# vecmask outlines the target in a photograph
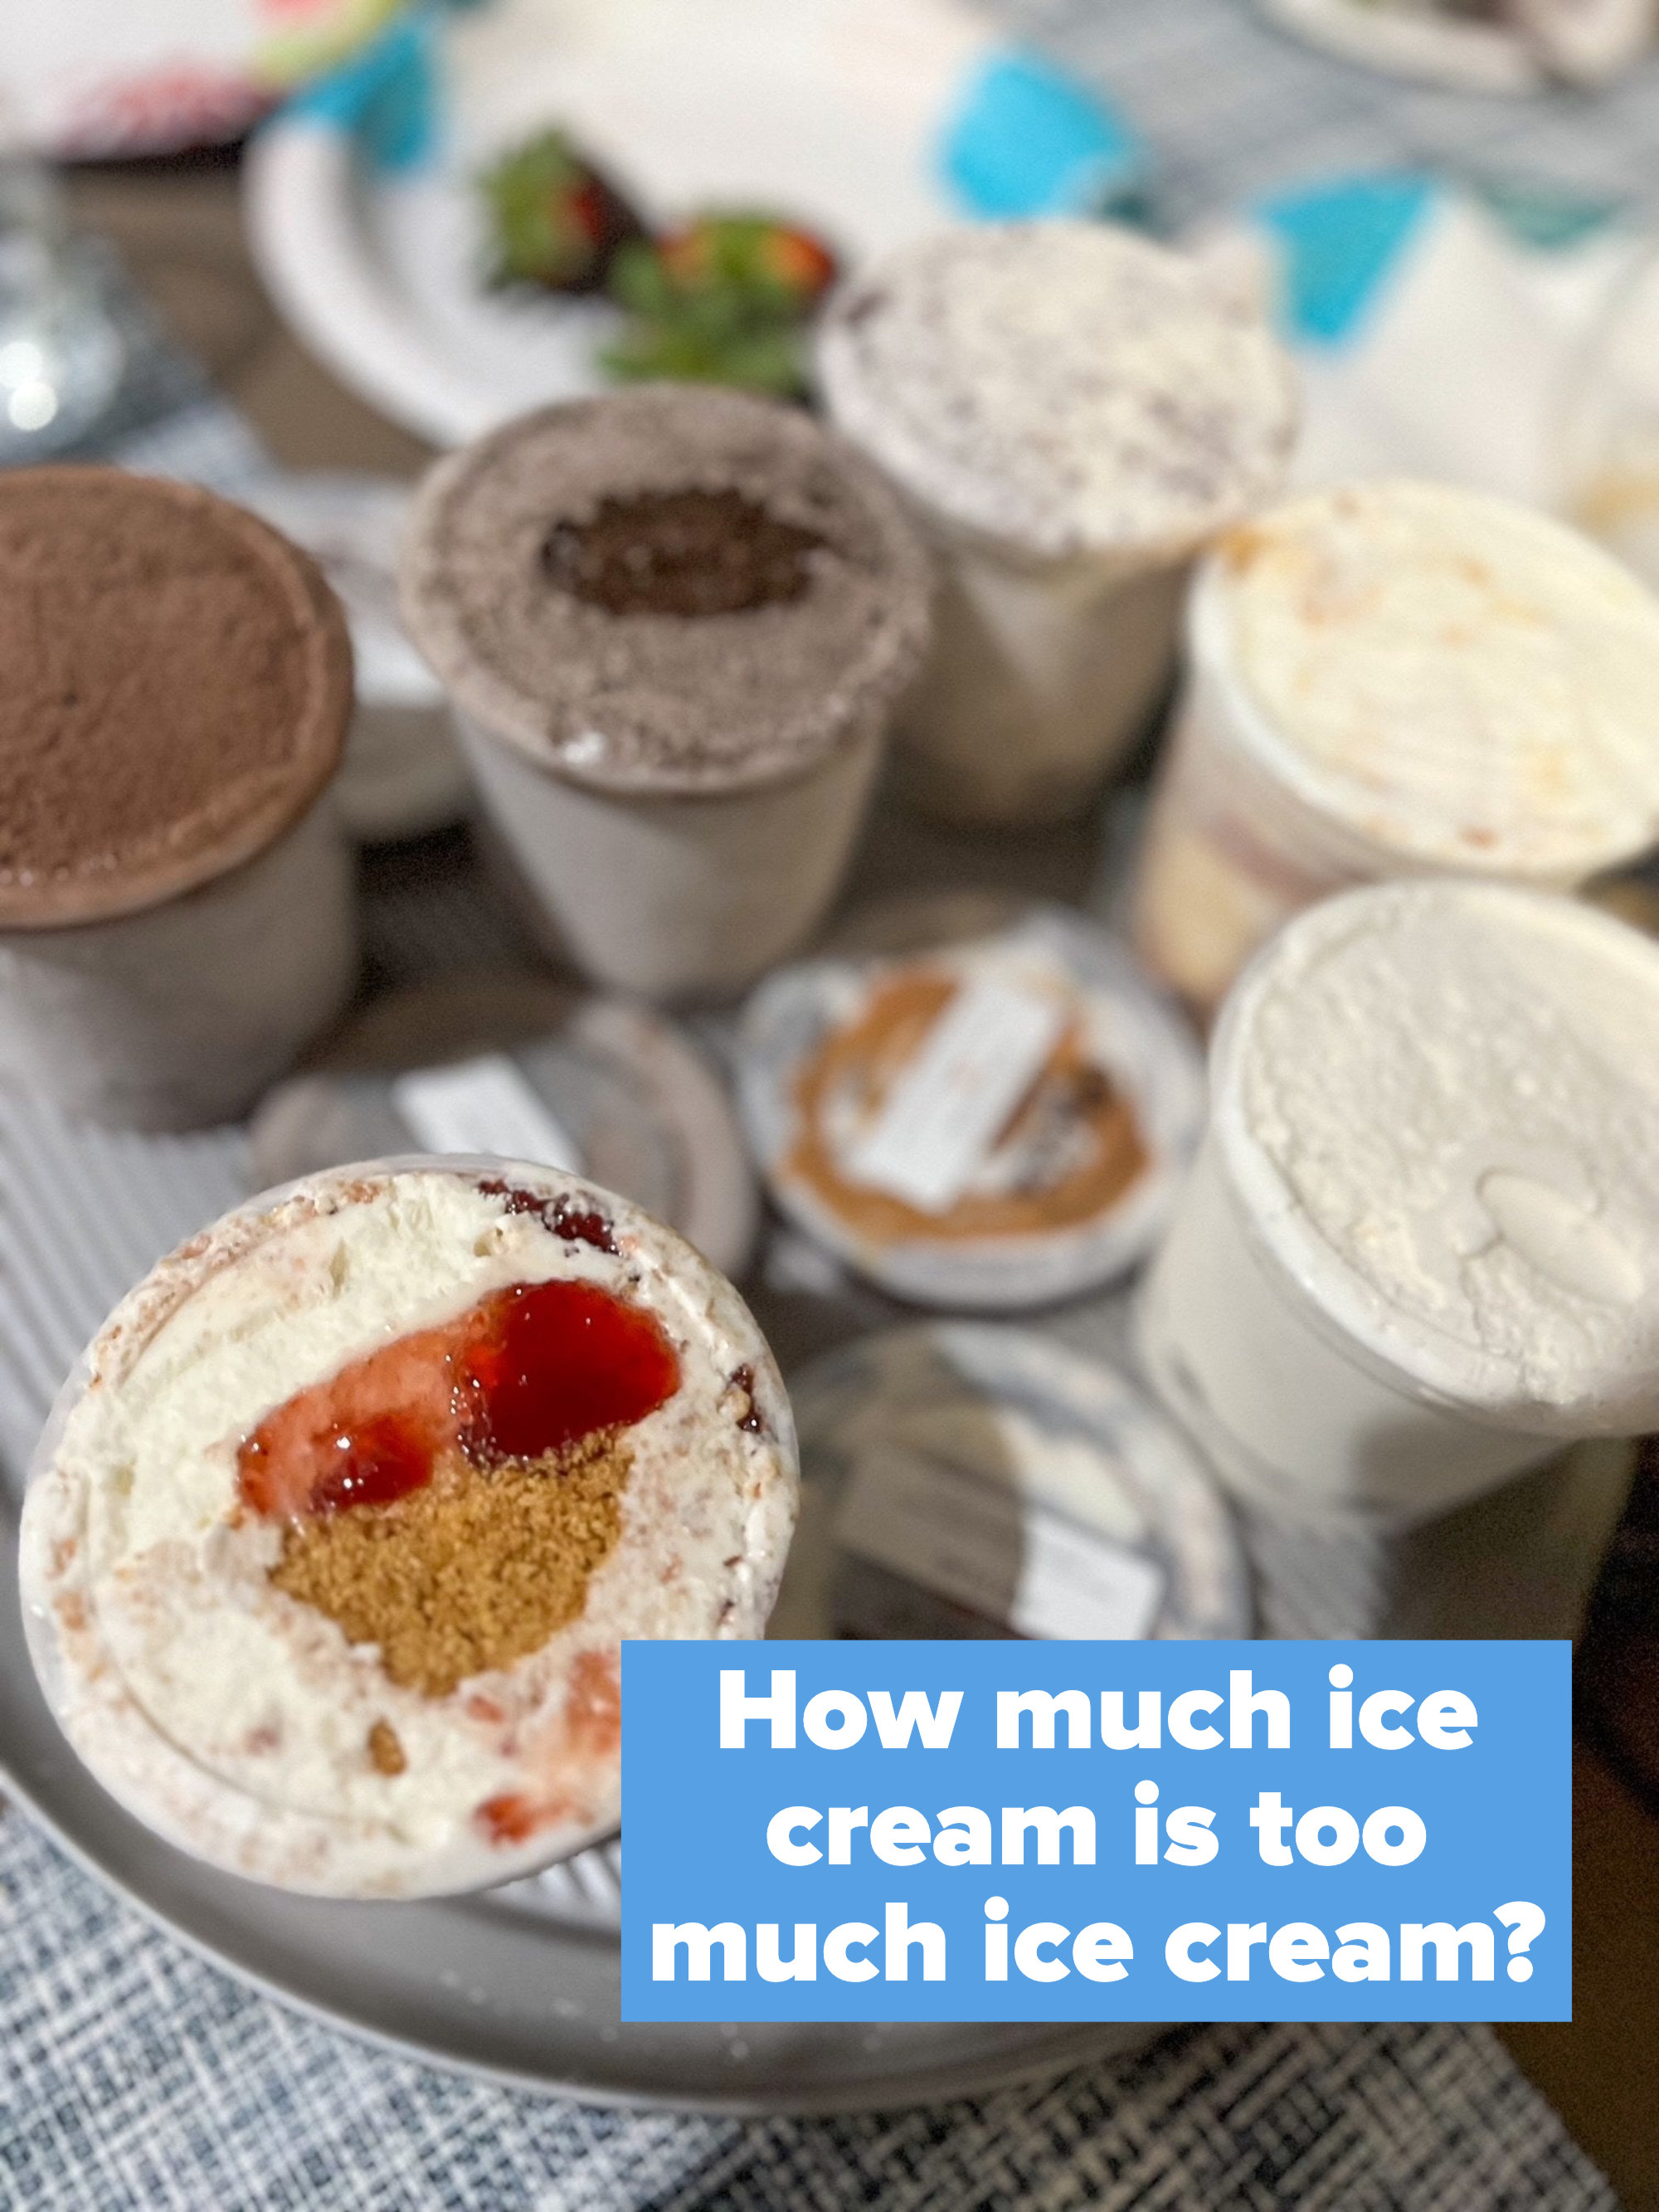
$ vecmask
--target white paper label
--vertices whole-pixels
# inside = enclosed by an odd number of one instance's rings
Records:
[[[875,1446],[860,1454],[837,1516],[836,1540],[842,1547],[1023,1635],[1052,1639],[1133,1639],[1147,1634],[1163,1599],[1164,1577],[1157,1565],[1011,1485],[988,1482],[957,1468],[896,1446]]]
[[[436,1153],[489,1154],[579,1172],[581,1164],[576,1146],[510,1057],[497,1052],[434,1069],[414,1072],[397,1078],[390,1086],[393,1107],[423,1149]]]
[[[921,1211],[942,1214],[960,1197],[1060,1038],[1069,1016],[1060,1000],[995,977],[982,977],[960,988],[901,1075],[877,1119],[853,1148],[844,1169],[851,1181],[890,1194]]]

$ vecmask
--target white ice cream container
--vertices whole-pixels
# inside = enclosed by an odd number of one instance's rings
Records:
[[[1292,913],[1347,884],[1412,875],[1464,874],[1565,890],[1632,859],[1659,838],[1659,600],[1618,562],[1576,532],[1517,504],[1449,485],[1387,481],[1341,486],[1278,507],[1230,536],[1202,566],[1188,608],[1187,675],[1166,763],[1149,816],[1133,901],[1136,946],[1152,969],[1194,1006],[1211,1012],[1246,957]]]
[[[1659,1423],[1659,945],[1579,902],[1503,886],[1449,881],[1368,887],[1300,915],[1251,966],[1227,1005],[1211,1052],[1212,1122],[1170,1229],[1139,1293],[1139,1345],[1150,1375],[1233,1489],[1270,1509],[1313,1517],[1359,1514],[1401,1522],[1428,1517],[1547,1457],[1571,1438],[1637,1434]]]

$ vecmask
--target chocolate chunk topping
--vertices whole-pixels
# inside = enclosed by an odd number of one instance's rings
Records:
[[[619,1253],[610,1224],[599,1211],[573,1208],[565,1198],[555,1199],[507,1184],[503,1179],[481,1180],[478,1188],[485,1194],[503,1196],[508,1214],[532,1213],[539,1217],[548,1229],[568,1243],[582,1242],[609,1255]]]
[[[612,615],[647,614],[694,617],[738,613],[800,599],[812,580],[811,556],[824,550],[826,541],[815,532],[781,520],[738,490],[685,490],[606,498],[587,522],[561,521],[549,532],[541,554],[545,573],[556,587]]]
[[[746,1433],[763,1435],[766,1433],[766,1426],[754,1396],[756,1377],[753,1367],[746,1363],[736,1368],[729,1379],[728,1389],[738,1395],[738,1427]]]
[[[439,465],[419,503],[404,556],[402,606],[422,652],[467,713],[576,783],[599,789],[714,793],[767,786],[817,763],[872,720],[911,677],[927,639],[931,578],[923,547],[876,472],[800,410],[713,386],[660,384],[569,402],[520,418]]]

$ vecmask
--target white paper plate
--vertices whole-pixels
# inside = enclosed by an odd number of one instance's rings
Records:
[[[462,442],[531,405],[599,388],[593,349],[611,311],[595,302],[488,292],[481,280],[485,242],[474,178],[492,155],[550,125],[562,125],[659,221],[711,205],[754,204],[796,216],[855,261],[935,224],[951,211],[934,167],[937,131],[953,88],[994,40],[961,0],[501,0],[441,19],[425,48],[430,115],[412,115],[390,167],[373,153],[371,121],[346,98],[301,106],[276,118],[256,140],[246,167],[247,215],[255,255],[270,289],[296,331],[347,383],[415,432],[441,444]]]

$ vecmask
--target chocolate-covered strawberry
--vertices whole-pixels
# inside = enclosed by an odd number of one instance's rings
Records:
[[[805,388],[804,336],[811,318],[837,272],[835,258],[820,240],[799,227],[756,214],[709,214],[653,241],[633,240],[616,256],[609,289],[630,319],[623,336],[606,355],[606,366],[620,378],[665,378],[727,383],[787,398]]]
[[[753,300],[798,311],[813,307],[837,273],[835,258],[819,238],[802,228],[763,215],[703,215],[657,240],[655,253],[671,285],[682,296],[719,290],[740,291]]]
[[[526,283],[554,291],[575,294],[604,289],[619,248],[646,235],[639,216],[607,177],[576,150],[562,131],[550,128],[501,157],[478,179],[489,220],[490,282],[497,287]]]

